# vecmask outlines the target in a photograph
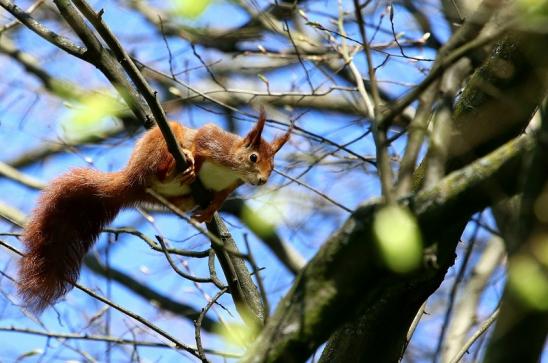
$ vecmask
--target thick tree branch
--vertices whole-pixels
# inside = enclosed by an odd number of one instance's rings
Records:
[[[498,44],[486,64],[475,73],[457,104],[452,117],[453,129],[448,146],[448,160],[446,168],[450,171],[461,167],[470,161],[493,150],[522,132],[528,123],[535,108],[546,91],[548,82],[538,77],[548,65],[547,53],[536,46],[537,42],[546,42],[546,36],[534,33],[519,34]],[[366,330],[359,323],[346,325],[344,330],[338,331],[325,349],[328,354],[330,347],[337,347],[337,352],[342,363],[346,357],[357,356],[369,356],[375,352],[384,352],[397,359],[404,341],[398,329],[405,320],[411,323],[412,318],[424,301],[411,300],[407,307],[416,311],[411,312],[406,309],[371,312],[359,318],[370,324],[391,320],[394,313],[401,318],[393,327],[386,323],[378,325],[387,331],[381,342],[374,337],[367,334],[367,339],[360,333]],[[449,215],[444,222],[433,222],[453,227],[453,231],[448,230],[443,239],[444,245],[438,245],[440,271],[445,271],[452,265],[455,248],[465,223]],[[441,281],[436,284],[437,275],[417,285],[415,295],[423,294],[425,300],[435,290]],[[488,192],[495,200],[505,197],[504,186],[494,182]],[[414,190],[418,190],[421,186],[430,187],[423,184],[424,164],[414,174]],[[512,66],[508,74],[497,72],[497,65],[501,62]],[[513,108],[510,110],[506,94],[511,94]],[[341,346],[347,346],[347,349],[338,349]],[[392,295],[387,293],[387,300]],[[403,298],[401,294],[396,300]],[[536,84],[531,89],[530,84]],[[499,182],[509,182],[505,179]],[[365,339],[370,344],[364,344]],[[383,344],[387,345],[383,351]],[[334,356],[329,356],[332,361]]]
[[[264,323],[266,315],[259,291],[251,279],[251,275],[245,264],[245,260],[240,256],[228,253],[228,250],[237,250],[237,246],[226,226],[222,221],[218,213],[215,213],[212,222],[207,223],[208,231],[219,238],[223,243],[222,248],[215,243],[211,243],[213,248],[225,275],[234,301],[242,318],[249,324],[252,329],[259,329]]]
[[[359,208],[337,233],[327,242],[299,275],[291,290],[281,302],[260,336],[246,354],[243,362],[297,362],[305,360],[329,335],[338,325],[356,314],[355,302],[375,301],[383,290],[382,285],[393,292],[384,301],[394,308],[401,309],[400,299],[393,298],[402,294],[398,287],[406,291],[413,285],[429,276],[433,277],[440,272],[442,278],[445,271],[426,268],[416,274],[420,276],[394,276],[379,265],[375,245],[372,240],[372,218],[380,204],[375,203]],[[524,136],[513,141],[467,167],[446,177],[434,188],[421,192],[408,201],[422,229],[425,246],[441,241],[454,246],[455,241],[443,239],[450,231],[460,233],[460,229],[473,213],[482,209],[492,202],[491,196],[484,192],[494,183],[504,186],[507,193],[514,193],[514,180],[508,177],[519,163],[523,154],[532,149],[533,141],[532,137]],[[376,351],[388,361],[396,360],[399,355],[397,344],[385,342],[382,346],[376,346]],[[386,318],[391,309],[376,312]],[[391,352],[385,351],[386,345],[394,347]],[[452,221],[453,228],[448,228],[447,221]],[[407,316],[409,324],[413,317],[413,313]],[[373,313],[372,319],[380,318]],[[416,300],[421,305],[420,295]],[[407,326],[402,331],[404,338]],[[382,340],[391,340],[384,336]],[[403,325],[399,318],[398,325]]]
[[[548,266],[545,256],[548,234],[548,224],[544,216],[547,208],[544,200],[548,192],[548,98],[541,107],[542,125],[536,137],[535,147],[521,171],[525,180],[521,186],[523,192],[519,201],[519,211],[514,216],[511,227],[511,234],[505,233],[509,247],[508,274],[499,317],[485,356],[485,362],[513,362],[517,360],[532,362],[541,360],[548,334],[548,279],[546,273]]]

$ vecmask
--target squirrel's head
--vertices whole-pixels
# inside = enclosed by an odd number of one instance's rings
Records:
[[[261,136],[266,119],[264,109],[261,107],[259,119],[256,124],[242,140],[236,152],[238,161],[239,173],[244,181],[253,185],[260,185],[265,184],[273,169],[273,160],[274,156],[288,140],[292,129],[292,124],[285,134],[278,137],[270,143],[264,140]]]

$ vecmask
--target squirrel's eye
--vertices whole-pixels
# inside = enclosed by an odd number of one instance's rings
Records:
[[[254,163],[257,162],[258,158],[258,156],[254,153],[252,153],[249,157],[250,161]]]

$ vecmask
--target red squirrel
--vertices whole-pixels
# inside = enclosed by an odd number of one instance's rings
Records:
[[[122,208],[156,202],[145,190],[151,188],[184,211],[188,211],[198,207],[191,193],[190,185],[197,177],[213,196],[211,203],[204,209],[195,211],[191,217],[201,222],[209,221],[230,193],[244,183],[260,185],[266,182],[273,169],[273,157],[289,138],[291,128],[283,135],[268,144],[261,136],[265,121],[265,114],[261,109],[260,117],[251,131],[243,138],[211,124],[195,129],[185,127],[175,122],[170,122],[170,126],[189,164],[188,168],[182,173],[177,172],[174,159],[169,151],[159,128],[155,127],[145,133],[136,145],[126,167],[120,171],[108,173],[86,168],[74,169],[52,181],[41,193],[38,203],[22,233],[22,239],[28,251],[19,262],[19,281],[18,290],[28,308],[39,313],[66,293],[77,280],[83,258],[94,242],[105,225],[111,222]]]

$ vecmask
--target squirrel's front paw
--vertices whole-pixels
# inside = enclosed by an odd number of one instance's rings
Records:
[[[182,151],[184,155],[188,165],[186,169],[180,175],[180,181],[181,185],[186,184],[191,184],[196,178],[195,166],[194,159],[192,154],[189,150],[183,149]]]

